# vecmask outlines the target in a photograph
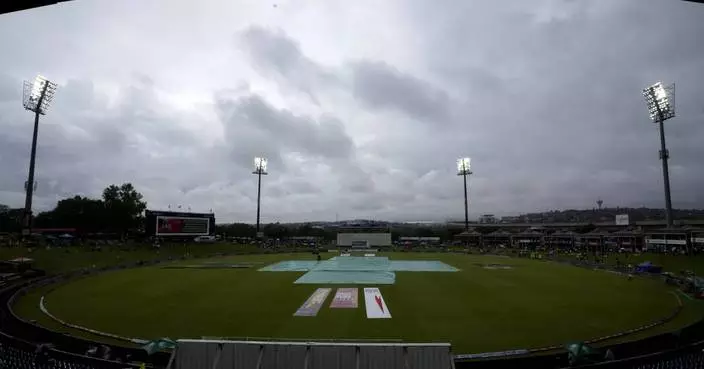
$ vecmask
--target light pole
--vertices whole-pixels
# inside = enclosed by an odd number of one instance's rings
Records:
[[[668,165],[669,153],[666,147],[664,128],[664,121],[675,116],[674,100],[675,84],[666,87],[660,82],[658,82],[642,91],[646,100],[651,120],[659,125],[659,129],[661,148],[659,154],[662,164],[664,186],[666,213],[666,221],[668,229],[673,226],[672,208]]]
[[[469,232],[468,207],[468,193],[467,176],[472,174],[471,169],[471,159],[469,157],[457,159],[457,176],[463,176],[464,184],[464,201],[465,223],[465,232]]]
[[[37,142],[40,115],[45,115],[54,96],[57,85],[38,74],[33,82],[25,81],[23,91],[23,105],[25,109],[35,113],[34,127],[31,148],[28,178],[25,187],[26,192],[24,213],[23,218],[23,235],[28,235],[31,233],[32,217],[32,200],[35,187],[35,179],[34,181]]]
[[[261,179],[262,175],[267,175],[267,159],[262,157],[254,157],[254,171],[251,173],[257,175],[258,179],[257,203],[256,226],[256,238],[259,239],[264,235],[260,232],[260,212],[261,190]]]

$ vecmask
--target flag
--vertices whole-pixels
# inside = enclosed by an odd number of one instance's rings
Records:
[[[141,347],[147,352],[149,356],[159,351],[176,348],[177,343],[169,338],[163,338],[150,341]]]

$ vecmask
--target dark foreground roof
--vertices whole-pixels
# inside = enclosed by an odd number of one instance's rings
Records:
[[[71,0],[26,0],[22,1],[16,0],[8,0],[4,1],[0,1],[0,14],[10,13],[12,12],[21,11],[44,6],[56,4],[60,2],[65,2]]]

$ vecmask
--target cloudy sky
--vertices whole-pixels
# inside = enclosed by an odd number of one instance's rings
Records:
[[[22,108],[22,81],[40,73],[60,84],[51,110],[40,122],[35,208],[49,210],[59,199],[77,194],[97,197],[108,184],[132,182],[154,210],[179,205],[197,211],[214,210],[219,221],[254,221],[257,183],[251,172],[253,156],[268,157],[270,174],[262,182],[262,222],[344,219],[437,220],[463,217],[462,179],[455,174],[455,159],[470,155],[475,174],[470,177],[470,215],[489,213],[503,215],[560,208],[592,208],[599,197],[609,206],[663,206],[658,132],[649,120],[640,90],[655,81],[677,82],[677,117],[666,123],[674,207],[704,207],[704,5],[674,0],[473,0],[469,1],[431,0],[77,0],[67,3],[0,16],[0,203],[18,207],[22,204],[34,116]]]

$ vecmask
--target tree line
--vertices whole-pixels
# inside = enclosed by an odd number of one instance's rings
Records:
[[[129,236],[138,236],[144,232],[144,213],[147,207],[142,194],[137,191],[130,182],[119,185],[110,185],[104,189],[100,198],[92,198],[78,195],[60,200],[52,210],[37,214],[33,221],[33,228],[74,228],[82,235],[98,233],[112,234],[120,237]],[[285,239],[293,237],[319,237],[326,240],[335,240],[337,229],[317,227],[308,224],[298,225],[271,223],[262,225],[262,230],[267,237],[272,238]],[[408,226],[391,229],[392,239],[396,240],[400,237],[439,237],[444,240],[450,239],[463,229],[450,229],[443,227]],[[19,233],[22,228],[23,208],[13,208],[0,204],[0,232]],[[254,238],[257,234],[254,225],[245,223],[233,223],[229,224],[217,224],[215,233],[228,237]],[[494,231],[489,227],[484,227],[478,231],[484,233]]]
[[[121,185],[110,185],[103,190],[101,198],[95,199],[78,195],[58,201],[57,205],[52,210],[40,213],[35,216],[32,223],[32,228],[75,228],[81,233],[112,233],[122,236],[132,233],[138,233],[143,229],[144,219],[144,214],[147,204],[143,199],[143,195],[136,190],[131,183],[125,183]],[[20,232],[22,228],[22,216],[25,209],[19,208],[13,209],[5,205],[0,204],[0,232],[7,232],[11,233]]]
[[[293,237],[319,237],[325,240],[335,240],[337,236],[337,231],[334,227],[328,228],[316,227],[309,224],[297,225],[296,226],[278,223],[271,223],[269,224],[263,224],[261,229],[267,237],[272,238],[285,239]],[[454,235],[463,231],[463,229],[450,229],[446,227],[434,227],[410,226],[408,227],[391,228],[391,232],[392,240],[397,240],[401,237],[439,237],[444,240],[452,239]],[[231,224],[219,224],[215,227],[217,233],[227,237],[243,237],[254,238],[256,234],[255,226],[251,224],[241,223],[233,223]],[[494,231],[495,228],[487,227],[481,230],[482,233]]]

